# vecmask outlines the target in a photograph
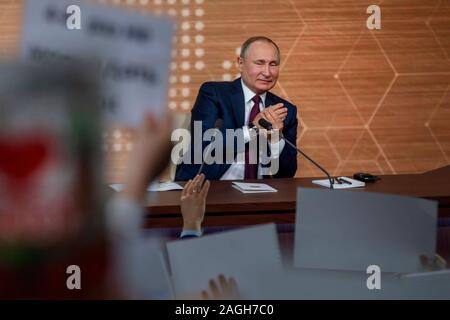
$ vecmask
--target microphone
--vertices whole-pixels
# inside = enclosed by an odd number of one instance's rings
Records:
[[[284,137],[281,131],[280,132],[280,138],[281,138],[289,145],[302,155],[308,160],[312,163],[323,172],[324,172],[328,179],[330,183],[330,189],[333,189],[334,181],[334,180],[326,170],[311,158],[295,145],[288,140],[284,138]],[[274,129],[271,123],[266,120],[262,118],[257,122],[260,126],[269,131]]]
[[[261,118],[258,122],[263,128],[269,131],[273,130],[273,128],[272,124],[263,118]]]
[[[205,154],[207,155],[208,154],[211,147],[211,146],[215,140],[215,138],[217,134],[221,128],[223,124],[223,120],[220,118],[218,118],[215,123],[215,124],[214,128],[219,130],[215,130],[214,134],[212,135],[210,145],[209,143],[205,150],[206,152]],[[201,174],[204,165],[204,161],[203,156],[202,154],[202,163],[197,173],[197,175]]]

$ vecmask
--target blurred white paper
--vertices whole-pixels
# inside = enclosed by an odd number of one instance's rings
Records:
[[[294,265],[298,267],[309,268],[364,271],[369,265],[376,265],[380,267],[382,272],[393,272],[404,273],[421,271],[421,266],[419,256],[423,254],[433,256],[435,252],[437,220],[437,202],[423,199],[364,192],[341,191],[337,192],[333,190],[299,188],[297,192],[297,205],[294,256]]]
[[[423,273],[419,276],[409,277],[398,277],[391,273],[380,273],[380,288],[368,289],[367,282],[370,275],[363,271],[352,271],[319,269],[287,268],[284,272],[268,272],[262,282],[260,291],[255,293],[250,299],[263,300],[267,299],[274,300],[282,299],[295,300],[315,299],[350,300],[360,299],[369,300],[402,299],[450,299],[450,270]]]
[[[268,274],[281,272],[282,266],[275,224],[267,224],[247,228],[208,235],[200,238],[171,242],[167,244],[168,253],[175,290],[177,297],[190,296],[198,294],[203,290],[208,289],[208,279],[216,279],[220,273],[228,277],[234,277],[237,282],[242,298],[248,298],[255,297],[265,284],[265,279]]]
[[[157,182],[153,182],[147,189],[147,191],[166,191],[179,190],[183,190],[183,187],[176,183],[172,182],[163,182],[159,183]]]
[[[363,271],[353,271],[335,270],[290,268],[281,273],[269,273],[264,281],[264,289],[250,299],[328,299],[337,300],[362,299],[366,300],[395,299],[450,299],[450,270],[421,273],[413,276],[406,275],[402,277],[395,276],[391,273],[380,273],[380,289],[368,289],[367,282],[370,275]]]
[[[132,240],[116,239],[112,257],[113,257],[114,275],[117,279],[122,292],[129,299],[170,299],[174,298],[171,280],[168,272],[166,263],[162,251],[162,237],[151,237],[139,236]]]
[[[183,190],[183,187],[176,183],[172,182],[165,182],[157,183],[159,182],[154,182],[147,187],[147,191],[154,191],[158,192],[162,191]],[[124,190],[124,184],[110,184],[110,187],[115,190],[115,191],[120,192]]]
[[[120,192],[124,190],[125,185],[123,184],[110,184],[109,186],[114,190],[117,192]]]
[[[403,275],[398,282],[398,286],[395,293],[402,299],[450,299],[450,269],[443,270]]]
[[[297,300],[312,299],[331,299],[335,300],[356,299],[377,299],[386,298],[387,291],[375,290],[369,290],[366,285],[366,281],[368,276],[365,272],[357,271],[327,270],[314,269],[288,268],[282,273],[273,273],[267,276],[265,282],[266,289],[258,293],[258,296],[251,299],[293,299]],[[383,276],[382,282],[392,280]]]
[[[80,68],[86,63],[93,67],[89,71],[93,77],[99,76],[102,83],[102,95],[105,114],[106,118],[114,124],[137,126],[146,111],[160,117],[165,113],[173,28],[172,22],[168,19],[131,11],[124,8],[120,9],[108,6],[73,0],[69,1],[53,0],[27,0],[25,4],[20,52],[20,59],[37,65],[60,64]],[[79,5],[81,16],[81,29],[68,30],[67,20],[72,15],[65,13],[70,5]]]

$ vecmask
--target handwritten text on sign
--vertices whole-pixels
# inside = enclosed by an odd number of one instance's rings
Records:
[[[22,60],[40,65],[60,64],[81,65],[88,63],[95,66],[90,71],[93,76],[99,76],[102,83],[102,94],[107,119],[115,123],[134,126],[138,124],[144,113],[150,111],[159,116],[163,115],[166,109],[166,100],[173,25],[170,20],[136,13],[106,6],[96,5],[78,1],[43,0],[39,1],[27,0],[25,10],[24,23],[20,55]],[[80,28],[75,30],[67,28],[67,21],[71,16],[67,8],[76,4],[80,9]]]

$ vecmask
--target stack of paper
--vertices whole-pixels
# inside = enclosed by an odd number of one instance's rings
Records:
[[[273,192],[277,192],[277,190],[270,186],[266,184],[260,183],[248,183],[236,182],[232,182],[233,184],[232,186],[236,189],[244,193],[258,193]]]
[[[357,180],[346,177],[339,177],[334,178],[342,182],[338,183],[335,179],[335,181],[333,185],[333,189],[344,189],[355,188],[364,187],[366,183]],[[329,179],[323,179],[321,180],[313,180],[312,183],[329,188],[330,187],[330,183]]]

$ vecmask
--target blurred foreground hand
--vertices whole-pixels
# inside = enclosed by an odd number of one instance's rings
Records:
[[[201,295],[203,300],[235,300],[240,299],[240,296],[237,284],[233,277],[226,279],[224,275],[220,274],[217,279],[209,279],[209,286],[208,290],[202,291]]]
[[[439,270],[446,269],[447,265],[445,260],[437,254],[433,256],[420,255],[420,261],[424,271],[434,271]]]
[[[172,127],[171,128],[172,121],[171,116],[167,115],[164,119],[157,119],[152,115],[148,114],[144,119],[137,132],[137,138],[134,144],[127,166],[125,179],[126,189],[124,193],[131,200],[142,203],[147,187],[151,182],[167,165],[170,159],[171,143],[170,139]]]

